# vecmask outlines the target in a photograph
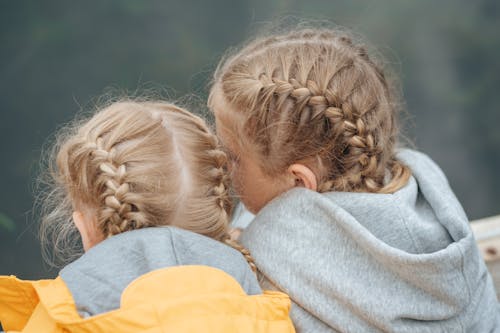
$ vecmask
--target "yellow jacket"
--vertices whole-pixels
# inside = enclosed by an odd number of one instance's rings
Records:
[[[290,301],[287,295],[277,292],[265,291],[262,295],[247,296],[236,280],[226,273],[218,269],[206,266],[177,266],[152,271],[138,278],[128,285],[121,295],[121,305],[119,309],[87,318],[81,318],[76,310],[75,304],[70,292],[60,277],[53,280],[23,281],[13,276],[0,276],[0,321],[6,332],[47,333],[80,332],[92,333],[107,332],[142,332],[153,333],[176,332],[271,332],[275,333],[296,332],[289,317]]]

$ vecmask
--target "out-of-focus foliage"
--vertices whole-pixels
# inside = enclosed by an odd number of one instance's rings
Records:
[[[346,1],[298,0],[241,0],[186,1],[94,0],[74,2],[51,0],[42,1],[26,0],[22,1],[0,1],[0,204],[0,210],[15,220],[16,229],[9,233],[0,225],[0,274],[18,274],[25,278],[35,278],[54,275],[42,266],[36,235],[37,217],[29,213],[33,205],[34,196],[32,189],[43,144],[56,129],[73,118],[81,107],[89,109],[89,102],[110,87],[134,91],[151,83],[168,87],[167,92],[172,98],[195,92],[204,101],[210,76],[219,59],[229,47],[240,44],[266,21],[290,14],[306,18],[326,19],[355,30],[380,49],[401,79],[407,109],[405,131],[418,148],[429,154],[443,168],[464,208],[472,219],[500,213],[500,131],[496,128],[500,121],[500,33],[500,2],[496,0],[445,0],[441,1],[359,0]],[[205,108],[197,108],[197,112],[205,112]]]

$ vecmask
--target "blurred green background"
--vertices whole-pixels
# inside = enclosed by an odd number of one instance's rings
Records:
[[[33,185],[43,144],[56,129],[73,118],[76,112],[111,86],[134,91],[150,84],[165,86],[174,98],[192,92],[205,99],[207,83],[218,59],[228,47],[241,43],[264,23],[289,14],[310,19],[326,19],[359,32],[389,56],[389,60],[400,75],[407,109],[406,133],[416,146],[434,158],[445,171],[453,188],[471,219],[500,214],[500,132],[497,127],[500,123],[500,2],[496,0],[467,1],[463,0],[423,1],[393,0],[367,1],[355,0],[347,1],[291,0],[269,1],[192,0],[178,1],[103,0],[71,1],[0,1],[0,233],[0,274],[15,274],[23,278],[53,277],[56,272],[43,265],[36,235],[38,222],[32,211],[34,196]]]

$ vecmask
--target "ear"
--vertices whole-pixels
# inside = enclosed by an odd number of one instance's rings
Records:
[[[317,191],[317,179],[315,173],[308,167],[302,164],[297,163],[291,165],[287,170],[294,178],[295,183],[295,187],[299,186],[300,187],[304,187],[313,191]]]
[[[101,232],[96,228],[94,221],[86,216],[83,212],[79,211],[74,211],[72,216],[76,227],[78,230],[81,236],[84,249],[85,252],[103,240],[103,236]]]

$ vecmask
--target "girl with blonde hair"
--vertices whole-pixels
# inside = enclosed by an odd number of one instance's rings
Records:
[[[60,254],[71,255],[73,235],[81,237],[85,253],[63,268],[56,280],[22,281],[14,277],[0,277],[0,321],[6,331],[33,332],[136,332],[154,331],[191,332],[294,332],[293,327],[288,317],[289,301],[285,294],[271,292],[262,292],[252,271],[253,263],[248,251],[230,240],[227,226],[232,204],[229,194],[225,152],[221,151],[216,137],[211,133],[202,119],[174,105],[163,102],[137,102],[128,100],[114,103],[102,109],[90,118],[67,129],[59,138],[54,150],[55,155],[51,169],[54,185],[46,197],[41,229],[42,239]]]
[[[256,217],[243,232],[240,240],[252,253],[262,279],[261,286],[285,291],[293,301],[291,315],[298,332],[491,332],[500,330],[498,306],[491,278],[479,254],[465,214],[442,172],[434,162],[422,153],[397,147],[399,103],[392,85],[377,61],[343,31],[311,28],[255,39],[238,51],[221,61],[216,71],[208,103],[216,118],[217,132],[229,154],[234,186],[244,204]]]

